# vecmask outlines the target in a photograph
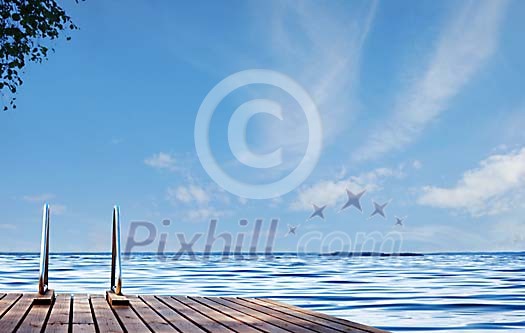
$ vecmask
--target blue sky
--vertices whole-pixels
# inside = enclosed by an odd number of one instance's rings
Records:
[[[52,205],[51,251],[110,251],[111,209],[116,202],[121,206],[124,239],[131,221],[150,221],[168,235],[167,250],[178,251],[176,233],[193,234],[207,232],[209,218],[219,218],[218,231],[249,234],[256,218],[264,219],[263,233],[272,218],[280,218],[275,250],[293,251],[310,236],[310,250],[335,250],[342,238],[358,244],[357,235],[394,235],[402,240],[402,251],[484,251],[525,250],[525,95],[524,1],[490,1],[329,1],[256,1],[200,2],[141,1],[91,1],[63,4],[81,30],[73,33],[71,42],[59,41],[48,62],[28,67],[18,97],[18,110],[0,113],[0,172],[3,176],[0,188],[0,251],[37,251],[39,247],[41,206],[45,200]],[[195,152],[194,123],[202,101],[214,86],[233,73],[252,69],[267,69],[287,75],[303,87],[314,100],[322,120],[323,146],[317,166],[299,187],[282,196],[263,200],[242,199],[221,188],[204,170]],[[265,85],[251,85],[236,90],[217,107],[210,128],[210,145],[216,158],[225,171],[244,182],[263,183],[282,178],[297,165],[308,144],[308,127],[299,106],[283,90]],[[255,98],[273,99],[282,105],[283,121],[262,114],[252,117],[247,128],[247,144],[256,153],[266,153],[282,147],[284,165],[271,170],[251,170],[234,159],[227,140],[228,121],[238,105]],[[346,200],[345,188],[355,191],[366,189],[362,202],[364,213],[351,209],[336,213]],[[373,201],[392,201],[386,208],[387,219],[369,218]],[[324,219],[305,221],[311,213],[311,204],[327,205]],[[394,216],[408,216],[403,227],[394,227]],[[286,235],[287,225],[299,225],[296,235]],[[153,244],[137,250],[156,250],[159,234]],[[248,218],[249,226],[238,226],[241,218]],[[161,225],[164,218],[173,221],[168,228]]]

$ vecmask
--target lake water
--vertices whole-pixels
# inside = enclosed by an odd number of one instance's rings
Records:
[[[209,259],[184,257],[176,259],[169,257],[164,261],[151,254],[135,254],[123,262],[124,292],[128,294],[171,294],[217,296],[268,297],[395,332],[427,332],[432,331],[461,332],[525,332],[525,253],[509,253],[479,254],[437,254],[418,257],[351,257],[277,254],[273,259],[264,258],[226,259],[214,254]],[[102,294],[109,284],[110,254],[55,254],[50,257],[50,286],[58,292]],[[38,254],[0,254],[0,291],[36,291],[38,272]]]

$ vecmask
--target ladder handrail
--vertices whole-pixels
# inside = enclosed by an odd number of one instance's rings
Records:
[[[38,289],[39,294],[43,295],[47,292],[48,288],[48,281],[49,259],[49,225],[50,209],[47,203],[43,207],[42,230],[41,242],[40,257],[39,285]]]
[[[115,294],[120,295],[122,287],[121,255],[120,248],[120,210],[119,206],[114,206],[113,212],[112,235],[112,256],[111,279],[111,284],[110,288]]]

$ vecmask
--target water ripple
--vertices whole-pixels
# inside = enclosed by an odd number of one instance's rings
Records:
[[[490,332],[525,331],[525,256],[521,254],[500,254],[443,254],[418,257],[346,257],[313,255],[303,256],[280,254],[271,259],[260,257],[222,259],[221,255],[212,255],[208,259],[170,256],[164,261],[151,254],[133,254],[123,262],[124,292],[130,294],[168,294],[222,296],[268,297],[396,332]],[[57,292],[102,294],[109,284],[110,254],[53,254],[50,258],[50,284]],[[38,254],[0,254],[0,291],[35,291],[38,272]]]

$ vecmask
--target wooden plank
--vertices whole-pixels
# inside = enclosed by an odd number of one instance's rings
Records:
[[[22,295],[20,294],[3,294],[5,295],[0,301],[0,318],[2,318],[5,313],[17,302]]]
[[[164,303],[160,302],[155,296],[140,296],[141,299],[157,313],[174,327],[182,332],[195,333],[201,333],[205,332],[204,330],[168,306]]]
[[[219,304],[229,307],[237,311],[244,313],[267,323],[277,326],[290,332],[303,333],[311,333],[312,331],[301,326],[283,320],[255,310],[245,307],[230,300],[230,298],[225,298],[205,297],[208,299]]]
[[[169,296],[159,296],[158,299],[170,307],[201,327],[205,330],[209,332],[226,333],[235,332],[231,330],[210,318],[205,316],[198,312],[177,301],[173,298]]]
[[[312,316],[328,320],[337,323],[360,329],[366,332],[377,333],[389,333],[386,331],[382,330],[369,326],[358,323],[344,319],[332,316],[300,307],[289,304],[279,302],[269,299],[262,299],[257,299],[267,303],[272,306],[282,307],[286,309],[304,313]]]
[[[54,290],[50,289],[48,290],[47,290],[45,294],[42,295],[37,293],[34,294],[33,304],[44,305],[50,305],[54,302],[55,298],[55,294]]]
[[[52,308],[51,313],[46,325],[45,333],[65,333],[69,332],[70,311],[71,305],[71,294],[61,294],[56,296],[55,302]]]
[[[194,300],[224,314],[243,322],[254,327],[263,332],[282,333],[289,333],[289,331],[265,322],[241,312],[237,311],[233,309],[212,301],[206,298],[202,297],[190,297]]]
[[[330,332],[338,332],[329,326],[325,326],[321,324],[308,321],[279,311],[252,303],[244,299],[235,298],[231,300],[245,306],[253,309],[281,319],[301,326],[312,331],[321,333]]]
[[[232,330],[238,332],[255,333],[259,333],[260,331],[234,318],[227,316],[222,313],[211,308],[201,304],[189,298],[180,296],[178,297],[173,297],[173,298],[189,307],[214,320],[218,322]]]
[[[3,316],[0,320],[0,332],[11,332],[15,330],[20,322],[24,319],[32,304],[33,299],[32,295],[26,294],[21,297]]]
[[[166,332],[179,332],[172,326],[163,318],[148,306],[143,300],[136,296],[128,296],[127,298],[129,302],[133,309],[144,322],[149,326],[152,331],[157,333]]]
[[[273,310],[278,311],[284,314],[288,314],[297,318],[311,322],[316,324],[325,326],[330,328],[341,332],[356,333],[361,333],[365,331],[356,328],[345,325],[322,318],[317,317],[290,309],[282,307],[269,304],[260,300],[254,299],[250,299],[242,298],[242,300],[257,304]]]
[[[145,324],[137,314],[133,310],[130,306],[115,305],[111,307],[119,320],[121,324],[127,332],[149,332],[151,331]]]
[[[92,295],[90,300],[93,310],[95,317],[95,324],[99,332],[110,333],[119,333],[123,332],[123,330],[112,310],[103,295]]]
[[[187,332],[191,333],[216,332],[220,333],[231,332],[256,333],[261,332],[284,333],[290,332],[305,333],[315,332],[320,333],[332,332],[355,333],[385,333],[386,331],[269,299],[168,296],[137,296],[127,297],[130,302],[129,306],[111,306],[103,295],[90,296],[86,295],[58,295],[52,304],[44,305],[34,303],[35,294],[10,294],[0,293],[0,332],[44,332],[48,333],[85,332],[93,333],[150,332]]]
[[[89,300],[89,296],[86,294],[74,294],[73,297],[73,308],[71,324],[73,333],[78,333],[83,332],[90,333],[95,333],[96,331],[94,322],[91,310],[91,306]]]
[[[34,294],[33,296],[33,300],[31,300],[32,305],[29,311],[25,317],[16,332],[23,333],[32,333],[41,332],[44,327],[45,321],[52,307],[52,303],[48,304],[34,304]]]
[[[106,294],[106,298],[109,304],[112,305],[129,305],[129,301],[127,297],[123,295],[118,295],[116,294],[112,291],[107,291]]]

